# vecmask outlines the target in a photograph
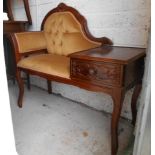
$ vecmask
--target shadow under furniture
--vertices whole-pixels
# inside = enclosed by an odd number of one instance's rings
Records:
[[[145,49],[140,48],[122,47],[118,47],[112,46],[112,42],[106,37],[100,38],[96,38],[91,35],[88,29],[86,20],[78,11],[73,8],[61,3],[47,14],[42,22],[41,31],[35,32],[28,32],[16,33],[11,35],[12,43],[15,52],[17,68],[16,72],[16,76],[19,86],[19,91],[18,106],[22,107],[24,91],[24,85],[21,76],[21,72],[25,72],[29,74],[40,76],[48,80],[49,88],[51,87],[50,81],[54,81],[72,85],[92,91],[108,93],[113,98],[113,110],[111,124],[111,155],[116,155],[118,150],[118,125],[124,97],[127,90],[135,86],[134,92],[132,98],[131,104],[133,120],[132,123],[135,124],[136,116],[136,104],[141,88],[141,84],[143,75],[144,65]],[[22,57],[29,54],[29,58],[24,58]]]

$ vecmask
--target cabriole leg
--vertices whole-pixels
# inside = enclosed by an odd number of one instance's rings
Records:
[[[118,125],[121,111],[122,107],[122,105],[124,98],[124,91],[120,88],[115,88],[113,91],[113,95],[112,95],[114,106],[112,115],[111,128],[111,153],[112,155],[116,155],[118,150]]]
[[[137,110],[137,103],[138,97],[141,91],[142,86],[141,82],[140,84],[137,84],[134,89],[134,91],[132,97],[131,103],[132,117],[132,123],[134,126],[136,122]]]
[[[16,77],[19,89],[18,103],[18,105],[21,109],[22,107],[23,98],[24,92],[24,84],[21,76],[21,72],[18,68],[16,71]]]

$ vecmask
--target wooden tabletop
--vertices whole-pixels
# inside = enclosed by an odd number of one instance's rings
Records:
[[[73,58],[77,58],[81,59],[90,60],[101,61],[115,63],[123,64],[127,64],[141,57],[144,57],[146,49],[144,48],[139,48],[127,47],[109,46],[104,46],[100,47],[92,49],[79,52],[74,53],[69,55],[69,57]]]

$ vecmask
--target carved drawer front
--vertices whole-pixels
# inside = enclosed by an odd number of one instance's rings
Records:
[[[77,59],[71,59],[71,78],[73,79],[80,80],[84,80],[85,82],[89,82],[98,85],[117,85],[117,86],[121,84],[121,65],[105,63],[103,62],[89,61]]]

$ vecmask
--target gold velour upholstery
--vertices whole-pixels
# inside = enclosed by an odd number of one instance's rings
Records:
[[[47,49],[49,53],[52,53],[62,55],[67,55],[75,52],[84,50],[96,47],[97,47],[102,44],[100,43],[94,42],[87,38],[83,32],[81,25],[79,22],[72,13],[68,12],[58,12],[51,14],[46,20],[44,26],[44,30],[45,36],[47,43]]]
[[[47,74],[61,77],[69,79],[70,77],[70,60],[71,59],[66,56],[72,53],[88,49],[97,47],[101,45],[101,43],[92,41],[84,34],[83,29],[81,25],[74,15],[70,12],[56,12],[52,14],[46,19],[46,20],[43,27],[43,31],[39,32],[28,32],[16,33],[15,36],[18,47],[18,49],[19,53],[23,53],[32,51],[36,52],[35,51],[43,49],[47,49],[48,53],[49,54],[43,54],[32,56],[27,57],[29,58],[22,58],[18,63],[18,67],[32,70]]]
[[[65,78],[69,79],[70,75],[70,59],[68,57],[64,56],[55,55],[51,54],[40,54],[42,55],[37,55],[22,59],[22,60],[18,62],[17,66],[22,68],[29,69],[43,73],[44,73],[48,74]]]
[[[29,32],[15,33],[16,40],[18,45],[19,53],[23,53],[33,51],[35,52],[37,50],[46,49],[46,40],[44,36],[44,32],[40,31],[42,32]]]

